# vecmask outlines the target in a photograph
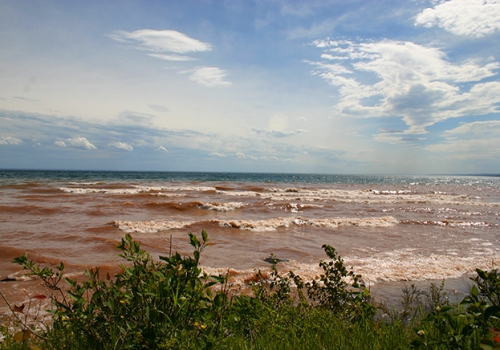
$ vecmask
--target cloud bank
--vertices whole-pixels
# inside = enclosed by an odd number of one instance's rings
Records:
[[[130,152],[134,151],[133,150],[133,146],[127,143],[115,141],[108,144],[108,147],[124,150]]]
[[[198,83],[202,85],[210,87],[219,86],[226,86],[231,85],[231,82],[225,81],[223,79],[227,76],[227,72],[216,67],[199,67],[194,70],[194,72],[190,75],[189,79]]]
[[[0,135],[0,145],[18,145],[23,143],[23,141],[21,139],[9,136]]]
[[[54,144],[60,147],[72,147],[79,148],[87,150],[91,150],[98,149],[84,137],[75,137],[73,138],[69,138],[65,141],[67,142],[61,141],[56,141]]]
[[[443,2],[432,8],[425,9],[415,18],[415,25],[420,25],[428,28],[436,26],[444,29],[456,35],[461,35],[478,37],[482,37],[493,33],[500,30],[500,0],[455,0]]]
[[[197,52],[210,51],[212,48],[210,44],[199,41],[177,31],[169,30],[157,30],[143,29],[132,32],[129,32],[118,30],[108,36],[114,40],[121,42],[137,43],[139,44],[138,49],[155,52],[170,52],[180,54],[192,52]]]
[[[485,81],[489,78],[495,77],[500,66],[499,62],[487,62],[483,59],[469,60],[457,63],[450,62],[444,52],[436,48],[403,41],[386,40],[371,42],[326,39],[314,41],[314,45],[324,51],[322,55],[323,61],[310,62],[315,68],[312,73],[325,80],[331,85],[337,87],[340,95],[334,110],[337,115],[363,117],[400,117],[409,128],[403,132],[409,134],[426,134],[428,127],[445,120],[470,115],[482,115],[499,112],[500,94],[500,81]]]

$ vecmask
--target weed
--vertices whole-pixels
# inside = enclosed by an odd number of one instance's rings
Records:
[[[402,309],[400,313],[393,312],[389,322],[381,322],[374,314],[383,307],[375,306],[360,276],[348,268],[332,246],[323,245],[327,258],[319,263],[323,272],[317,280],[306,281],[292,272],[280,274],[277,259],[271,260],[272,266],[269,273],[259,272],[249,280],[253,285],[253,295],[230,295],[227,276],[208,276],[199,266],[200,256],[209,243],[207,232],[202,231],[201,239],[189,232],[190,245],[194,248],[192,256],[182,256],[177,253],[154,260],[130,235],[126,235],[118,246],[121,256],[126,262],[115,276],[101,276],[98,268],[85,270],[86,280],[80,282],[64,276],[64,264],[52,268],[38,266],[25,255],[13,260],[32,275],[40,278],[47,289],[47,297],[52,302],[50,323],[40,316],[39,307],[45,293],[29,297],[26,305],[11,305],[1,292],[13,315],[8,325],[0,327],[3,339],[0,343],[0,349],[37,349],[45,348],[68,349],[233,349],[237,348],[268,349],[366,349],[413,348],[432,349],[496,349],[500,343],[500,276],[496,270],[488,272],[478,270],[470,294],[458,305],[450,305],[444,289],[444,281],[439,285],[432,284],[426,293],[412,285],[403,289]]]

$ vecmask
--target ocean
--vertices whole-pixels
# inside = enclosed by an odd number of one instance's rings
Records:
[[[452,281],[451,290],[455,290],[458,282],[462,283],[478,268],[485,269],[496,268],[500,263],[500,177],[476,176],[398,176],[295,174],[68,171],[32,171],[2,170],[0,176],[0,279],[9,278],[10,282],[0,282],[0,290],[13,300],[20,300],[40,286],[38,281],[27,280],[12,259],[26,252],[35,262],[50,266],[63,262],[69,275],[81,277],[83,269],[98,266],[104,271],[116,271],[122,262],[115,245],[129,232],[154,258],[175,251],[185,254],[191,253],[187,231],[200,235],[202,229],[206,230],[212,243],[202,254],[201,264],[208,273],[228,273],[233,288],[244,290],[257,270],[270,268],[264,260],[272,254],[287,261],[277,265],[282,273],[291,270],[309,280],[319,275],[318,262],[325,257],[321,245],[328,244],[337,249],[347,265],[354,269],[374,291],[381,290],[386,294],[399,293],[401,285],[446,279]],[[7,306],[0,300],[0,312]]]

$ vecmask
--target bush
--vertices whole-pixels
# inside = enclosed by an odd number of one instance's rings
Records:
[[[392,312],[389,322],[375,317],[376,309],[360,276],[348,269],[333,247],[323,245],[327,258],[319,263],[324,273],[316,280],[306,282],[292,271],[282,276],[278,270],[278,259],[272,261],[270,274],[257,273],[253,286],[253,295],[230,295],[226,276],[213,276],[205,274],[199,266],[200,255],[209,243],[207,232],[201,231],[201,239],[189,232],[190,245],[194,248],[192,256],[181,257],[179,253],[155,261],[130,235],[126,235],[118,246],[121,255],[127,262],[115,276],[101,276],[98,268],[85,271],[86,279],[82,282],[65,277],[62,263],[53,269],[38,266],[25,255],[13,260],[32,275],[41,279],[48,290],[52,302],[51,317],[48,323],[24,309],[24,305],[11,306],[0,291],[12,312],[14,328],[0,327],[0,334],[5,334],[0,348],[38,350],[42,348],[71,349],[232,349],[239,348],[268,349],[310,349],[314,348],[359,349],[419,348],[430,349],[498,349],[500,342],[499,320],[500,316],[500,274],[495,270],[488,272],[478,270],[470,294],[458,305],[450,305],[443,290],[444,282],[439,286],[432,285],[427,293],[413,287],[404,290],[403,310],[399,313]],[[39,307],[46,295],[40,294],[31,297],[27,309]],[[427,296],[427,304],[420,303],[423,296]]]
[[[48,288],[53,291],[52,327],[46,335],[47,342],[59,349],[76,347],[98,349],[123,348],[144,348],[197,347],[208,348],[220,341],[222,318],[226,302],[225,295],[220,293],[213,293],[211,287],[225,281],[224,277],[205,275],[198,266],[201,252],[207,246],[208,238],[206,232],[202,230],[202,242],[193,234],[189,234],[191,244],[195,249],[192,257],[182,257],[177,253],[169,257],[160,257],[160,262],[155,262],[148,253],[140,249],[140,245],[128,234],[117,247],[121,250],[120,256],[129,262],[129,266],[122,266],[122,271],[112,278],[108,275],[105,279],[101,279],[98,269],[92,269],[85,272],[87,280],[81,283],[69,278],[63,278],[64,266],[58,266],[56,272],[49,268],[41,268],[37,266],[24,255],[14,260],[22,267],[41,279]],[[63,279],[69,284],[69,289],[65,291],[59,282]]]

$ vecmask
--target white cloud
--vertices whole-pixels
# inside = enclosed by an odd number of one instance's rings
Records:
[[[309,131],[303,129],[299,129],[291,131],[279,130],[267,130],[257,129],[253,128],[252,130],[258,134],[262,134],[266,136],[278,137],[280,138],[298,135],[304,133],[308,132]]]
[[[60,141],[56,141],[54,144],[60,147],[66,147],[71,146],[73,147],[86,149],[88,150],[97,149],[96,147],[85,138],[83,137],[75,137],[73,138],[69,138],[65,141],[67,142]]]
[[[409,144],[413,144],[418,141],[425,140],[425,138],[411,137],[408,136],[402,133],[393,133],[379,132],[373,136],[376,141],[385,143],[394,144],[402,144],[404,143]]]
[[[454,0],[440,3],[433,8],[428,8],[422,11],[416,18],[415,25],[421,25],[428,28],[435,26],[442,28],[456,35],[465,35],[479,37],[489,34],[491,34],[500,29],[500,0]]]
[[[209,87],[218,86],[224,86],[231,85],[231,82],[224,81],[224,79],[227,75],[227,72],[216,67],[199,67],[195,69],[195,70],[189,78],[189,79],[198,83]]]
[[[451,130],[445,131],[446,134],[451,135],[463,134],[472,136],[480,134],[485,135],[483,134],[488,134],[499,137],[500,133],[500,120],[493,120],[489,121],[480,121],[469,123],[464,123],[456,128]]]
[[[117,142],[112,142],[107,145],[110,147],[120,149],[131,152],[133,151],[133,146],[127,143],[121,142],[115,141]]]
[[[500,160],[500,139],[496,138],[491,138],[487,139],[459,140],[451,140],[445,143],[433,145],[426,147],[426,150],[437,153],[445,153],[447,157],[455,159],[460,159],[464,160],[468,159],[473,160],[480,159],[484,159],[492,161],[496,160]]]
[[[172,61],[188,61],[197,60],[193,58],[192,57],[179,55],[171,54],[148,54],[149,56],[165,60]]]
[[[258,160],[260,158],[258,157],[250,154],[246,154],[242,152],[238,152],[234,155],[238,158],[241,159]],[[267,158],[266,156],[265,158]]]
[[[147,106],[154,110],[158,112],[169,112],[171,111],[167,108],[163,106],[159,105],[149,105]]]
[[[0,145],[18,145],[23,143],[24,142],[20,139],[14,137],[8,136],[0,135]]]
[[[453,129],[445,131],[446,140],[439,144],[430,145],[425,148],[429,151],[439,153],[445,153],[446,155],[455,159],[500,159],[500,132],[500,121],[496,120],[490,121],[481,121],[469,123],[464,123]]]
[[[222,157],[226,157],[226,155],[222,153],[214,152],[210,153],[211,156],[219,157],[224,158]]]
[[[168,153],[168,151],[164,146],[160,146],[156,149],[159,151],[163,151],[162,152]]]
[[[467,61],[460,64],[454,64],[448,61],[446,55],[438,49],[412,43],[386,40],[371,43],[328,40],[314,41],[316,46],[326,51],[337,50],[339,55],[348,59],[335,64],[320,62],[308,62],[317,68],[312,72],[325,80],[330,84],[339,88],[340,98],[334,109],[336,115],[367,117],[401,117],[409,128],[404,132],[410,134],[425,134],[427,127],[449,118],[460,117],[473,114],[480,115],[497,112],[497,105],[500,101],[500,82],[495,81],[484,83],[481,80],[495,76],[500,64],[496,62]],[[463,83],[468,83],[468,91]]]
[[[120,31],[115,31],[114,34],[109,35],[110,38],[122,42],[136,41],[140,44],[139,48],[149,51],[158,52],[164,52],[183,53],[208,51],[212,49],[210,44],[199,41],[179,32],[171,30],[156,30],[144,29],[132,32]]]

